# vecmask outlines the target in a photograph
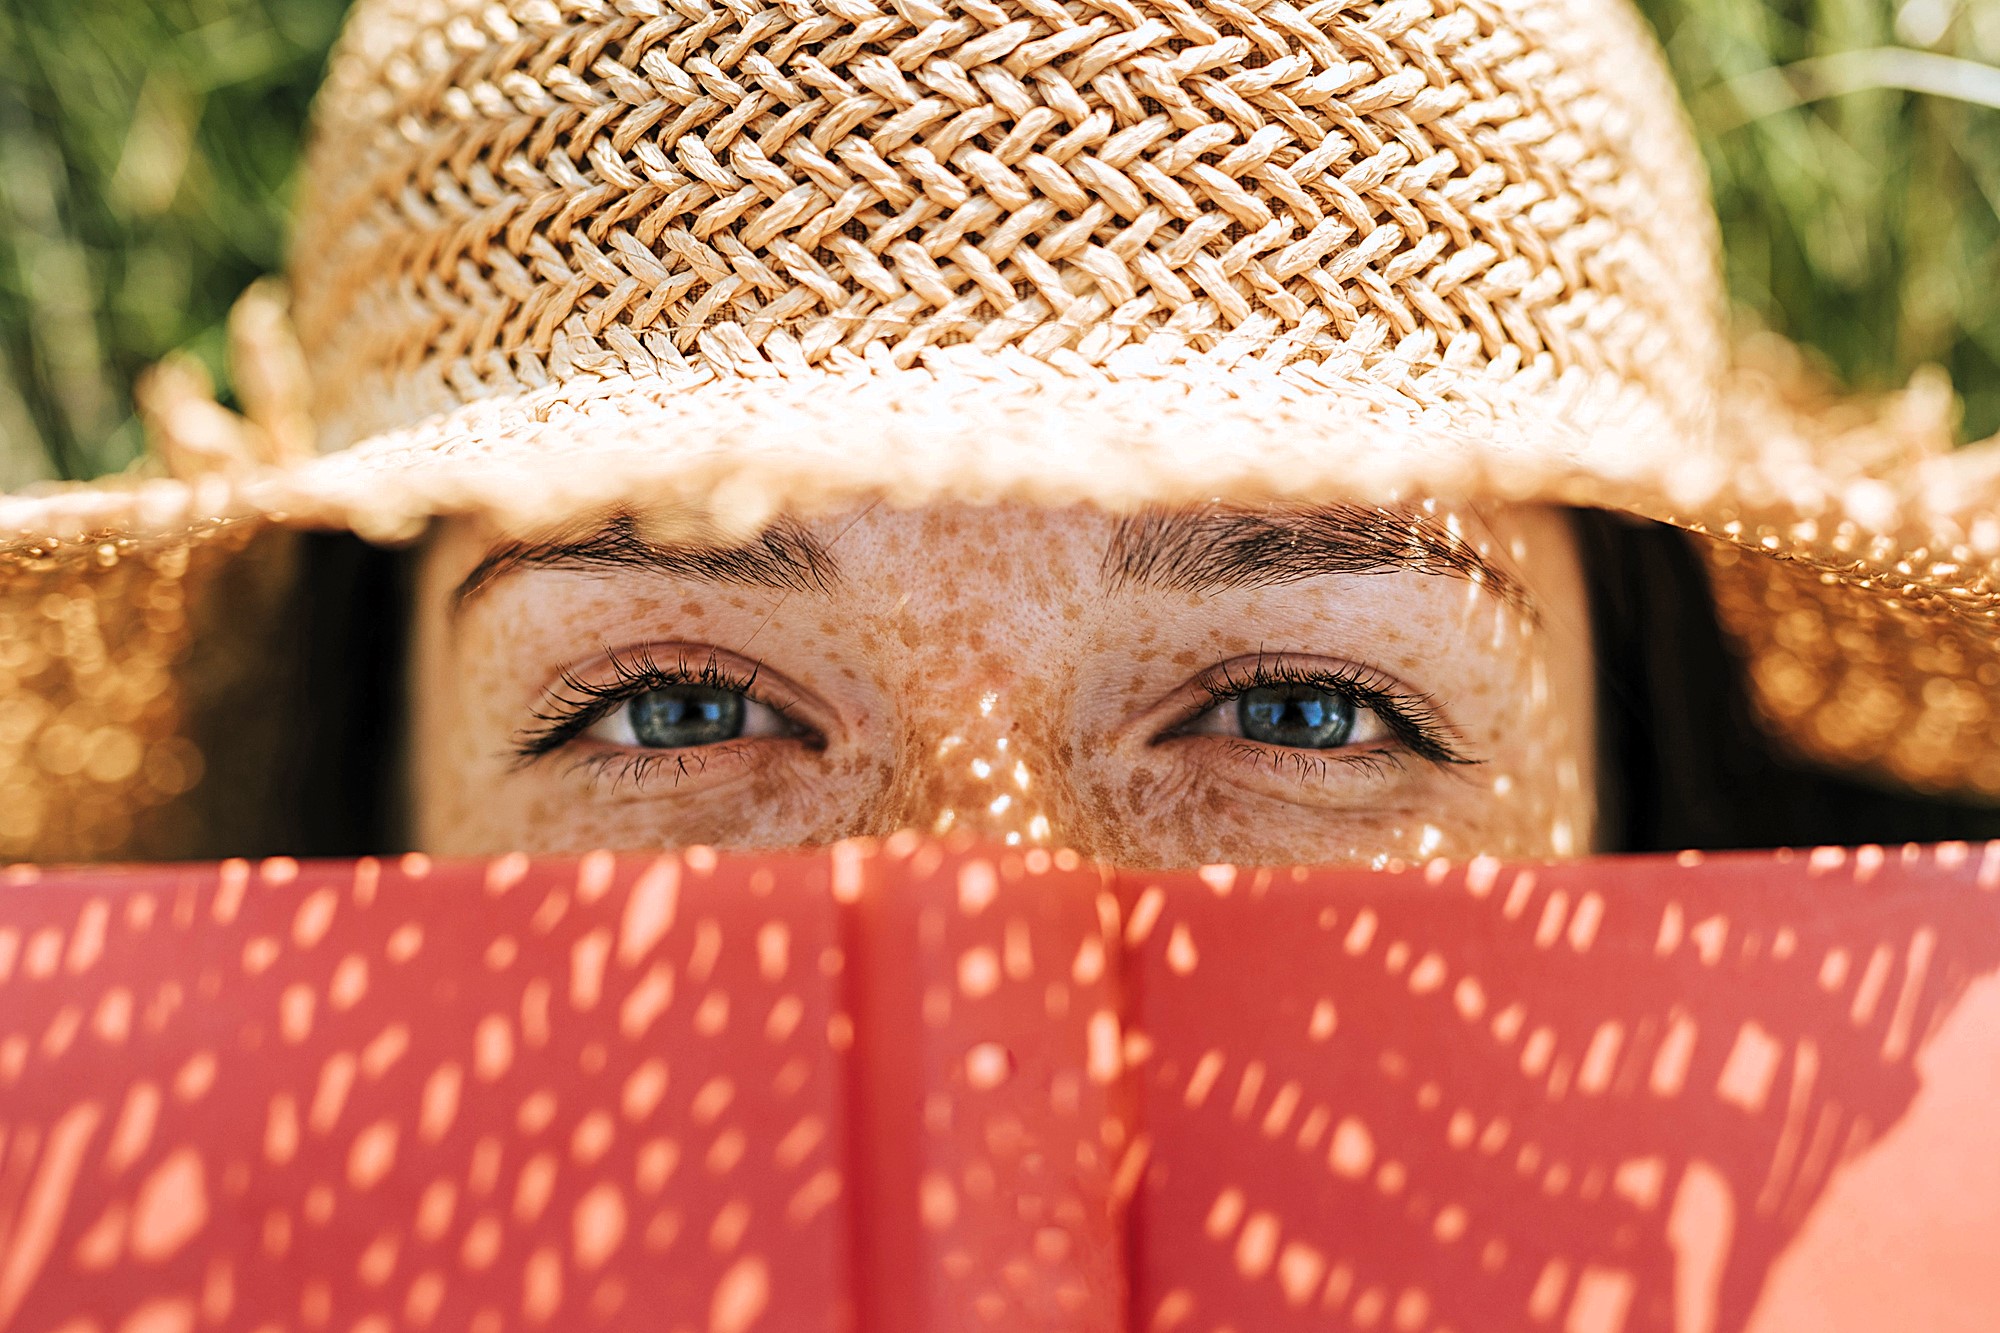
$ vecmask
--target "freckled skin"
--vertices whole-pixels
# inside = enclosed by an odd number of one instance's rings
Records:
[[[555,852],[697,843],[731,847],[791,847],[909,827],[1068,847],[1128,865],[1178,866],[1217,861],[1376,863],[1441,855],[1565,855],[1590,851],[1595,822],[1594,703],[1585,590],[1567,523],[1559,512],[1526,506],[1461,512],[1463,531],[1533,595],[1538,621],[1466,581],[1412,572],[1331,576],[1204,596],[1107,586],[1100,565],[1115,520],[1095,510],[946,506],[903,512],[880,506],[811,523],[842,569],[832,595],[729,588],[651,573],[523,569],[496,581],[452,618],[448,596],[493,540],[465,520],[445,524],[425,550],[417,615],[411,784],[419,847],[438,853]],[[815,736],[745,739],[655,758],[641,777],[623,752],[589,739],[523,764],[513,749],[565,669],[608,681],[607,653],[626,659],[643,649],[658,663],[717,661],[741,676],[756,671],[754,695]],[[1297,668],[1347,664],[1428,702],[1472,764],[1447,766],[1376,743],[1367,757],[1252,745],[1235,736],[1175,734],[1212,702],[1193,682],[1224,662],[1239,674],[1257,657]]]

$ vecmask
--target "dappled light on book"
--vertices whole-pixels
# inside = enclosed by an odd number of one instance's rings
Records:
[[[1968,847],[1531,865],[1439,862],[1390,873],[1218,868],[1168,876],[1105,869],[1069,854],[898,838],[807,855],[400,861],[9,873],[0,918],[0,1328],[512,1327],[1178,1329],[1356,1326],[1402,1329],[1816,1329],[1811,1300],[1954,1312],[1991,1308],[1990,1234],[1954,1240],[1978,1199],[1900,1212],[1869,1191],[1919,1189],[1942,1158],[1978,1196],[1992,1131],[1962,1108],[1988,1083],[2000,1037],[2000,849]],[[1813,1254],[1857,1214],[1878,1217],[1878,1246],[1827,1272]]]

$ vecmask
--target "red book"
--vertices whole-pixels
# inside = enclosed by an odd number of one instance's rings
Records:
[[[1484,861],[1388,873],[1212,868],[1193,875],[1114,872],[1043,852],[960,850],[903,839],[809,855],[402,861],[9,872],[0,892],[0,1329],[38,1333],[440,1329],[917,1330],[1686,1330],[1994,1327],[2000,1275],[2000,845],[1513,866]]]

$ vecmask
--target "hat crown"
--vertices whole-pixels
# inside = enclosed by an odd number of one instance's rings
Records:
[[[334,445],[481,397],[606,376],[742,376],[868,362],[909,366],[953,345],[1135,375],[1190,359],[1320,364],[1402,385],[1437,369],[1496,376],[1608,373],[1673,411],[1700,411],[1723,355],[1715,236],[1699,162],[1652,41],[1622,0],[712,0],[361,0],[322,91],[293,264],[298,325],[315,373],[320,421]]]

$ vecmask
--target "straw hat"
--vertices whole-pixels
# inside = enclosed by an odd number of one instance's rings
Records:
[[[294,248],[294,346],[266,304],[242,318],[244,423],[168,371],[147,396],[167,475],[0,501],[0,532],[18,534],[0,580],[0,641],[46,619],[42,653],[1,686],[0,793],[187,782],[191,756],[157,760],[182,712],[160,666],[182,651],[204,573],[269,525],[347,526],[378,540],[408,539],[434,514],[479,511],[508,526],[636,498],[703,509],[729,529],[860,499],[1091,502],[1529,499],[1621,510],[1704,533],[1721,616],[1746,651],[1754,700],[1785,742],[1804,756],[1906,786],[2000,797],[1998,448],[1950,452],[1950,396],[1931,385],[1865,404],[1829,395],[1785,348],[1731,345],[1702,170],[1652,40],[1621,0],[360,0],[322,93]],[[66,634],[110,662],[126,641],[154,691],[143,702],[85,706]]]

